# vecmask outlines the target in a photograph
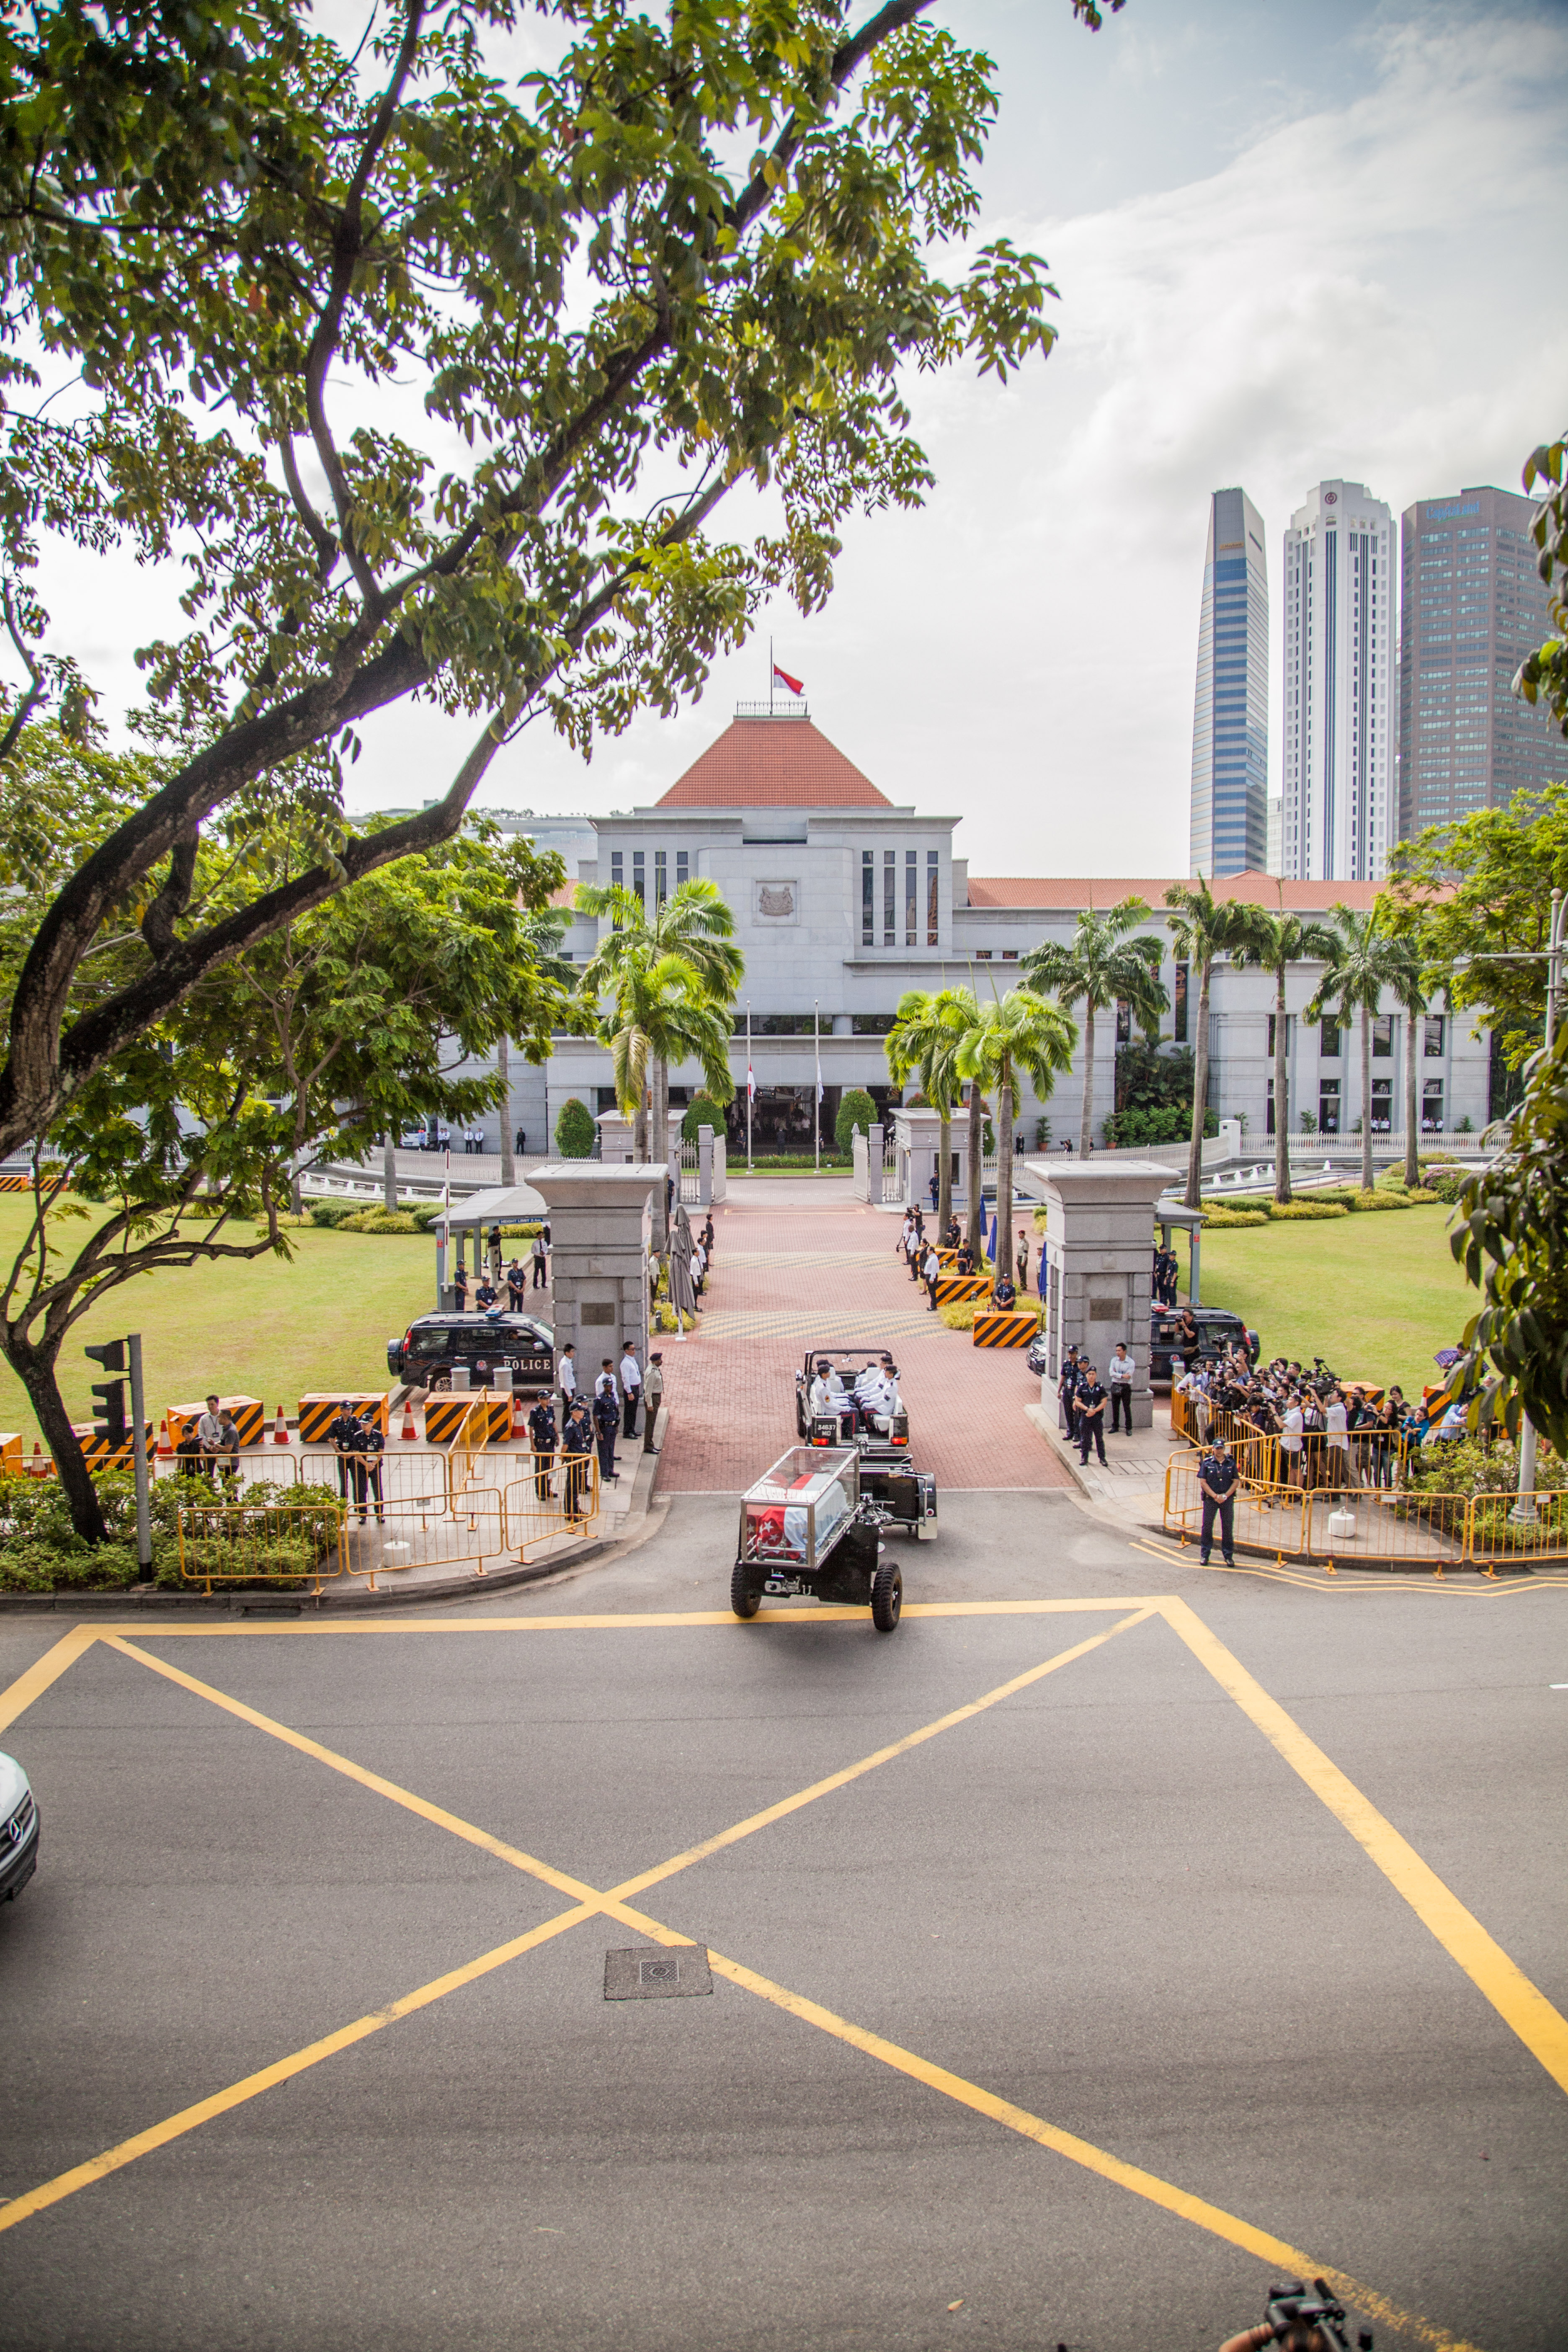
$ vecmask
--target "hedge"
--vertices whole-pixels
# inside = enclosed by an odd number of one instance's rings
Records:
[[[1408,1193],[1374,1190],[1354,1193],[1347,1204],[1354,1213],[1403,1211],[1410,1207],[1412,1202]]]
[[[563,1105],[555,1124],[555,1142],[562,1158],[582,1160],[591,1157],[597,1130],[596,1121],[580,1098],[569,1097]]]
[[[1342,1202],[1301,1199],[1284,1204],[1269,1202],[1267,1213],[1270,1219],[1278,1221],[1311,1221],[1344,1217],[1351,1213],[1349,1206]]]
[[[1204,1211],[1204,1231],[1258,1227],[1269,1223],[1268,1213],[1262,1208],[1245,1210],[1227,1206]]]
[[[699,1129],[703,1125],[709,1126],[718,1137],[727,1132],[724,1110],[710,1095],[700,1088],[691,1100],[681,1121],[680,1133],[683,1140],[693,1143],[699,1141]]]
[[[423,1229],[413,1214],[400,1210],[389,1210],[382,1206],[377,1208],[367,1208],[341,1221],[337,1229],[364,1234],[405,1235],[419,1234]]]
[[[868,1135],[879,1116],[874,1101],[865,1090],[857,1087],[844,1089],[836,1120],[835,1136],[838,1150],[845,1154],[852,1154],[852,1134],[858,1129]]]

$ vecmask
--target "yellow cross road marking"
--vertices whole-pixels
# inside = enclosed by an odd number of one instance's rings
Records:
[[[1536,1570],[1496,1580],[1480,1575],[1471,1583],[1457,1574],[1398,1575],[1349,1562],[1333,1570],[1282,1568],[1260,1559],[1228,1566],[1217,1561],[1200,1563],[1194,1549],[1184,1550],[1173,1543],[1130,1538],[1130,1548],[1169,1566],[1179,1566],[1208,1575],[1254,1577],[1325,1594],[1411,1592],[1481,1600],[1568,1589],[1568,1577]]]
[[[1568,2023],[1407,1842],[1300,1727],[1183,1601],[1170,1599],[1160,1612],[1194,1654],[1351,1834],[1560,2087],[1568,2092]]]
[[[98,1637],[98,1628],[77,1626],[58,1640],[45,1654],[14,1681],[0,1696],[0,1729],[9,1726],[47,1689],[66,1672]]]
[[[88,1630],[89,1638],[192,1639],[334,1637],[341,1635],[463,1634],[489,1632],[657,1631],[717,1627],[752,1638],[759,1628],[784,1623],[834,1623],[864,1627],[869,1620],[867,1609],[819,1605],[762,1610],[753,1621],[740,1622],[730,1609],[706,1611],[516,1616],[464,1613],[459,1617],[268,1622],[265,1622],[176,1624],[112,1622]],[[905,1603],[901,1619],[1110,1612],[1130,1609],[1159,1609],[1166,1595]]]

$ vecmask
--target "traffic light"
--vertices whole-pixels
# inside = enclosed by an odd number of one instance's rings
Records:
[[[94,1400],[94,1434],[115,1451],[126,1445],[130,1435],[125,1412],[124,1381],[122,1377],[91,1384],[90,1392]],[[87,1357],[100,1364],[107,1372],[123,1374],[125,1367],[125,1340],[117,1339],[95,1346],[87,1346],[84,1350]],[[98,1418],[100,1398],[104,1419]]]

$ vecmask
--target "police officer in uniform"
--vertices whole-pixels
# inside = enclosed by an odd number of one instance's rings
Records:
[[[1076,1346],[1069,1344],[1058,1381],[1058,1402],[1061,1429],[1073,1440],[1077,1437],[1076,1394],[1079,1374],[1079,1352]]]
[[[1107,1462],[1102,1433],[1107,1391],[1098,1379],[1096,1367],[1085,1362],[1079,1376],[1076,1397],[1080,1462],[1087,1465],[1091,1444],[1097,1448],[1099,1461],[1103,1465]]]
[[[558,1442],[552,1398],[545,1394],[537,1400],[528,1417],[531,1445],[534,1457],[534,1490],[537,1500],[549,1500],[554,1454]]]
[[[1234,1566],[1234,1515],[1238,1470],[1226,1443],[1222,1437],[1199,1459],[1199,1483],[1203,1498],[1200,1545],[1200,1564],[1208,1564],[1216,1515],[1219,1521],[1223,1560],[1228,1566]]]
[[[342,1400],[336,1415],[326,1430],[326,1439],[337,1454],[337,1471],[340,1498],[349,1501],[352,1486],[357,1498],[359,1488],[354,1472],[355,1436],[360,1425],[348,1400]]]
[[[383,1461],[385,1441],[378,1425],[372,1420],[355,1419],[353,1434],[348,1441],[349,1466],[353,1478],[360,1524],[366,1524],[368,1496],[374,1495],[376,1525],[384,1525]]]
[[[565,1505],[567,1517],[574,1523],[584,1517],[583,1498],[589,1483],[589,1458],[594,1451],[595,1434],[584,1396],[574,1394],[562,1434],[562,1449],[565,1458]]]

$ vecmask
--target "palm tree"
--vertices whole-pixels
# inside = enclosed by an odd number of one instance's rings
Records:
[[[1202,1148],[1207,1105],[1209,1005],[1212,969],[1216,957],[1228,954],[1244,942],[1252,908],[1235,902],[1215,900],[1209,886],[1200,874],[1194,885],[1173,883],[1164,893],[1165,904],[1173,910],[1170,929],[1177,959],[1197,971],[1199,980],[1194,1045],[1194,1085],[1185,1205],[1196,1209],[1201,1200]]]
[[[1151,933],[1130,937],[1152,911],[1142,898],[1134,894],[1103,913],[1090,908],[1079,913],[1071,944],[1047,942],[1023,960],[1021,970],[1029,986],[1051,990],[1066,1009],[1083,1002],[1083,1072],[1079,1150],[1085,1157],[1091,1151],[1096,1013],[1124,1000],[1145,1029],[1155,1028],[1170,1000],[1159,976],[1163,943]]]
[[[570,995],[578,976],[572,965],[561,956],[561,945],[572,917],[563,908],[550,906],[526,913],[519,928],[531,945],[535,968],[566,995]],[[500,1108],[501,1185],[510,1187],[516,1181],[514,1137],[510,1066],[510,1041],[503,1031],[498,1037],[496,1046],[497,1076],[504,1092]]]
[[[952,1058],[956,1033],[942,1021],[937,992],[912,989],[900,997],[893,1027],[884,1044],[890,1081],[900,1089],[916,1074],[927,1103],[940,1114],[936,1214],[939,1232],[945,1232],[952,1214],[951,1116],[960,1090]]]
[[[1405,1062],[1405,1180],[1407,1189],[1416,1189],[1420,1175],[1418,1160],[1419,1122],[1417,1065],[1417,1023],[1431,1003],[1431,993],[1426,989],[1419,949],[1414,938],[1403,937],[1393,941],[1392,970],[1389,985],[1406,1015]]]
[[[1005,1265],[1011,1234],[1013,1160],[1013,1127],[1016,1076],[1027,1076],[1039,1100],[1049,1098],[1057,1075],[1069,1069],[1078,1040],[1077,1024],[1062,1008],[1028,987],[1018,987],[995,1002],[977,1007],[973,1023],[959,1040],[954,1058],[957,1073],[972,1081],[972,1098],[979,1096],[983,1085],[994,1084],[997,1090],[998,1173],[996,1222],[998,1270]]]
[[[1291,1200],[1289,1150],[1289,1120],[1286,994],[1287,971],[1290,964],[1309,960],[1327,960],[1333,952],[1333,938],[1324,924],[1286,912],[1281,884],[1278,913],[1260,908],[1247,908],[1246,937],[1231,951],[1237,965],[1252,964],[1273,971],[1276,984],[1274,1030],[1275,1201],[1285,1205]]]
[[[656,1063],[695,1058],[700,1065],[708,1090],[721,1102],[728,1101],[735,1091],[729,1066],[731,1030],[729,1017],[713,1004],[695,971],[678,955],[652,956],[645,951],[618,959],[615,1008],[601,1023],[600,1038],[610,1048],[616,1102],[633,1126],[635,1156],[648,1158],[645,1125],[650,1073]],[[657,1186],[653,1217],[655,1247],[662,1251],[666,1233],[664,1186]]]
[[[627,961],[645,965],[673,953],[692,973],[698,992],[712,1005],[728,1012],[743,976],[744,958],[733,942],[735,919],[714,881],[700,877],[682,884],[650,914],[641,895],[616,885],[578,885],[576,911],[613,921],[582,975],[582,992],[593,1001],[617,993],[617,972]],[[663,1161],[668,1156],[668,1056],[656,1049],[649,1067],[647,1112],[653,1138],[653,1156]],[[663,1242],[663,1198],[656,1204],[655,1234]],[[727,1102],[734,1092],[726,1060],[726,1085],[715,1098]],[[647,1129],[643,1133],[643,1156],[647,1156]]]
[[[1401,944],[1384,929],[1384,910],[1381,902],[1361,914],[1339,903],[1331,908],[1327,968],[1304,1017],[1316,1021],[1331,1010],[1338,1020],[1347,1021],[1352,1011],[1359,1012],[1362,1073],[1362,1188],[1370,1191],[1373,1185],[1371,1105],[1371,1021],[1378,1013],[1383,992],[1398,988],[1404,969]]]

